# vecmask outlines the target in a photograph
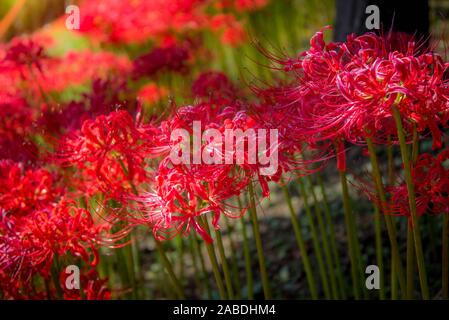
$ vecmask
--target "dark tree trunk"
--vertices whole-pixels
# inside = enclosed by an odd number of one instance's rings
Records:
[[[374,31],[379,32],[375,30],[368,30],[365,25],[366,20],[369,14],[364,13],[368,5],[377,5],[380,10],[380,32],[388,33],[388,31],[403,32],[415,35],[416,39],[424,39],[428,37],[429,33],[429,5],[428,0],[336,0],[336,17],[334,37],[336,41],[344,41],[347,35],[352,33],[361,34],[370,31]]]

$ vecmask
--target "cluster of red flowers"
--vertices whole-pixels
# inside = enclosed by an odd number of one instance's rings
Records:
[[[144,225],[151,229],[157,240],[167,240],[179,234],[198,233],[207,243],[212,241],[205,217],[211,217],[213,227],[219,229],[222,215],[238,218],[244,214],[246,208],[237,208],[234,199],[254,188],[262,190],[262,197],[270,197],[269,182],[280,183],[283,175],[301,176],[318,170],[336,155],[338,170],[346,171],[345,149],[350,145],[363,145],[368,138],[377,144],[398,143],[398,137],[393,112],[398,109],[407,138],[432,136],[434,150],[443,148],[442,135],[449,119],[449,87],[444,79],[447,66],[440,55],[424,50],[411,39],[383,37],[372,34],[350,36],[344,43],[325,43],[323,30],[312,36],[309,49],[291,60],[269,56],[281,66],[278,71],[289,76],[290,82],[263,89],[255,88],[251,96],[235,85],[224,73],[211,71],[195,74],[193,51],[199,50],[197,31],[206,29],[220,32],[226,43],[237,44],[245,37],[241,23],[242,13],[264,7],[269,0],[221,0],[127,1],[83,1],[81,32],[108,44],[154,41],[154,46],[145,52],[139,52],[134,60],[108,52],[70,52],[59,58],[50,56],[36,38],[18,38],[0,48],[0,81],[12,85],[0,87],[0,296],[8,298],[38,298],[97,299],[110,297],[106,279],[100,279],[96,269],[100,259],[99,247],[110,247],[134,227]],[[419,215],[448,213],[448,149],[443,149],[438,156],[422,153],[412,165]],[[164,78],[167,73],[194,80],[188,97],[196,102],[179,107],[173,102],[165,114],[154,115],[151,105],[168,93],[166,86],[146,81]],[[204,161],[183,163],[174,162],[173,154],[183,154],[183,140],[174,132],[187,132],[186,140],[195,144],[194,124],[200,124],[199,133],[214,130],[221,139],[200,137],[199,146],[188,158],[214,158],[213,165]],[[406,184],[388,188],[391,212],[409,216],[408,191]],[[82,265],[82,291],[71,291],[63,286],[67,276],[59,267],[73,262]],[[233,136],[231,151],[225,147],[227,129],[241,132],[254,131],[258,140],[265,138],[267,150],[250,150],[249,135]],[[267,164],[249,161],[254,156],[267,157],[277,154],[278,167],[267,175],[260,174]],[[85,89],[76,99],[65,99],[65,94],[74,87]],[[111,234],[116,220],[127,224],[125,230],[115,235]],[[273,128],[280,133],[275,143],[269,132]],[[98,202],[94,209],[89,205],[92,200]]]
[[[105,286],[107,281],[96,274],[100,247],[113,245],[110,223],[102,220],[88,208],[81,206],[75,199],[80,190],[73,189],[79,179],[74,179],[73,184],[65,183],[64,171],[57,172],[47,167],[54,157],[48,155],[47,149],[56,144],[58,135],[67,131],[78,130],[87,120],[114,109],[113,103],[119,98],[108,93],[115,83],[109,77],[117,72],[123,75],[130,74],[131,64],[127,58],[119,57],[109,53],[71,52],[60,58],[49,57],[40,42],[32,38],[17,38],[0,48],[1,82],[9,84],[0,88],[0,241],[0,291],[3,298],[30,299],[51,298],[109,298],[110,292]],[[92,79],[93,93],[85,95],[83,102],[72,101],[67,104],[58,104],[53,100],[56,95],[71,87],[84,84]],[[64,286],[62,280],[66,275],[63,267],[71,263],[82,266],[80,281],[83,289],[72,291]],[[92,134],[95,125],[85,123],[85,131]]]
[[[98,262],[98,247],[104,245],[101,234],[108,231],[110,227],[107,223],[95,223],[91,214],[88,210],[78,207],[74,201],[64,198],[64,190],[57,186],[57,178],[45,169],[25,169],[22,164],[16,163],[10,160],[0,160],[0,268],[1,290],[5,298],[38,298],[46,295],[50,298],[58,296],[57,289],[58,283],[53,286],[48,286],[46,293],[36,286],[36,276],[40,275],[47,283],[51,281],[53,264],[63,260],[79,259],[85,263],[87,275]],[[91,277],[92,285],[101,292],[104,281],[97,278]],[[86,294],[96,294],[91,288],[86,288]],[[62,274],[63,271],[55,269],[56,274]]]
[[[125,111],[115,111],[107,115],[101,115],[94,119],[84,121],[80,130],[73,131],[61,138],[57,156],[63,165],[75,165],[80,176],[72,181],[77,190],[90,196],[94,192],[99,190],[112,197],[117,197],[123,193],[130,192],[134,185],[147,180],[147,176],[144,166],[150,137],[145,127],[135,122],[129,113]]]
[[[103,42],[120,43],[142,43],[149,40],[164,43],[167,39],[180,38],[199,31],[210,30],[221,32],[223,41],[232,45],[241,43],[245,36],[242,25],[237,16],[243,12],[259,9],[267,5],[268,0],[237,0],[233,1],[187,0],[174,0],[169,3],[164,0],[147,1],[143,0],[130,1],[116,0],[107,0],[100,3],[91,1],[84,1],[81,7],[81,31]]]
[[[413,180],[415,188],[417,213],[420,216],[427,214],[437,215],[449,213],[449,196],[447,192],[449,185],[449,170],[447,167],[447,161],[449,158],[449,149],[444,149],[441,153],[436,156],[426,153],[420,155],[413,168]],[[390,188],[392,206],[391,211],[392,213],[409,217],[410,211],[408,201],[407,188],[405,183]]]
[[[440,126],[447,126],[449,89],[444,76],[447,65],[439,55],[432,52],[421,52],[418,44],[405,37],[383,37],[368,33],[357,37],[351,34],[345,43],[324,43],[324,32],[320,31],[311,38],[311,48],[294,59],[274,59],[283,66],[284,71],[292,74],[295,80],[289,85],[263,92],[278,109],[282,109],[291,116],[291,127],[294,139],[306,141],[311,144],[336,145],[338,168],[342,170],[346,168],[344,140],[359,145],[369,136],[377,143],[385,143],[396,140],[396,128],[393,117],[393,106],[399,110],[406,131],[411,136],[413,125],[421,134],[430,129],[436,150],[442,146]]]
[[[233,85],[223,73],[207,72],[199,76],[192,86],[193,94],[201,100],[196,105],[177,108],[169,118],[158,125],[146,127],[148,134],[146,141],[149,142],[148,150],[139,149],[146,154],[146,158],[158,158],[159,162],[152,178],[151,191],[131,198],[138,205],[129,212],[129,221],[133,224],[150,226],[158,239],[168,239],[179,233],[187,234],[192,229],[199,233],[206,241],[213,241],[205,229],[200,217],[206,214],[213,214],[213,226],[217,229],[221,214],[232,216],[241,216],[232,212],[235,205],[226,201],[243,192],[253,180],[258,180],[266,197],[269,193],[268,181],[279,176],[280,171],[270,176],[263,176],[259,174],[260,164],[250,164],[248,150],[244,149],[244,162],[236,165],[237,146],[247,144],[247,137],[241,137],[233,142],[233,150],[224,152],[225,129],[239,129],[243,132],[249,129],[256,129],[259,125],[245,110],[244,101],[238,99]],[[172,153],[181,150],[181,139],[173,139],[172,134],[182,128],[192,137],[194,121],[201,124],[201,132],[215,128],[222,136],[221,141],[205,140],[197,151],[200,155],[206,153],[216,160],[213,164],[201,163],[177,163],[171,158]],[[233,160],[230,164],[224,160],[227,156]]]
[[[411,167],[415,189],[418,215],[449,213],[449,200],[446,193],[448,175],[446,162],[448,153],[447,147],[443,146],[442,137],[449,119],[449,87],[445,74],[449,65],[445,63],[440,55],[424,49],[410,37],[395,34],[383,37],[371,33],[360,36],[349,36],[346,42],[326,44],[323,39],[323,30],[311,38],[311,48],[294,59],[274,59],[283,66],[283,70],[292,74],[295,79],[292,84],[262,92],[262,96],[280,110],[291,115],[289,124],[294,140],[307,142],[311,146],[318,144],[322,147],[335,147],[339,170],[346,170],[345,141],[361,146],[368,137],[378,144],[394,144],[398,142],[397,130],[393,115],[393,107],[398,109],[406,137],[410,142],[415,130],[419,141],[430,134],[433,139],[432,149],[442,151],[435,157],[428,153],[422,153]],[[389,213],[411,217],[407,187],[405,183],[387,188],[392,202],[386,206],[378,205]],[[380,204],[378,199],[375,203]]]
[[[189,77],[195,52],[201,50],[202,32],[211,32],[220,35],[225,43],[238,45],[246,38],[241,20],[246,12],[264,7],[269,1],[140,1],[109,0],[101,2],[85,1],[81,3],[81,34],[89,37],[93,49],[98,41],[112,46],[120,44],[145,44],[145,50],[129,56],[88,49],[67,52],[61,56],[54,56],[45,48],[54,46],[54,41],[47,36],[36,35],[15,38],[0,48],[0,82],[10,84],[0,87],[0,293],[2,298],[50,298],[87,299],[110,298],[110,292],[106,287],[107,280],[99,278],[96,268],[100,258],[99,251],[100,246],[113,247],[126,233],[111,234],[115,216],[105,219],[107,209],[129,212],[126,221],[132,225],[149,224],[159,239],[162,234],[184,232],[192,228],[201,234],[208,242],[212,240],[197,218],[206,213],[213,213],[215,228],[222,213],[231,214],[227,200],[243,191],[255,177],[268,195],[267,177],[257,175],[258,166],[237,165],[174,165],[169,159],[169,154],[176,146],[170,139],[171,133],[178,128],[191,129],[192,121],[203,121],[203,128],[256,128],[256,122],[244,111],[243,102],[237,99],[237,91],[226,75],[216,72],[201,73],[192,88],[193,97],[202,100],[194,105],[172,110],[171,117],[162,121],[148,112],[154,103],[168,94],[168,89],[156,82],[169,73]],[[71,263],[82,266],[81,290],[70,291],[63,285],[67,276],[61,267]],[[135,208],[142,209],[137,217]],[[205,143],[203,149],[211,148]]]

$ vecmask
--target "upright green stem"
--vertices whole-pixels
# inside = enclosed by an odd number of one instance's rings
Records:
[[[192,241],[195,253],[198,256],[200,264],[202,276],[202,280],[206,288],[208,299],[212,299],[212,293],[208,275],[207,274],[205,263],[201,249],[198,243],[198,239],[194,234],[192,237]]]
[[[61,268],[60,264],[59,263],[59,259],[57,255],[56,254],[53,260],[53,265],[51,269],[51,274],[56,291],[58,299],[62,299],[63,297],[63,291],[60,284],[60,280],[59,276]]]
[[[380,283],[379,298],[383,301],[385,298],[385,276],[383,260],[382,235],[381,218],[379,209],[374,205],[374,216],[375,236],[376,258],[380,273]]]
[[[443,223],[442,246],[442,294],[444,299],[449,299],[449,216],[446,212],[443,216]]]
[[[231,274],[227,260],[223,243],[221,233],[220,231],[215,229],[216,240],[221,261],[223,269],[224,276],[226,284],[227,293],[229,299],[234,299],[233,287],[232,282],[232,278]]]
[[[318,235],[313,218],[313,215],[310,207],[308,203],[308,199],[305,187],[303,182],[301,178],[297,179],[303,201],[304,207],[311,231],[312,241],[315,253],[317,259],[319,272],[323,287],[326,299],[330,299],[331,295],[325,267],[322,252],[320,246]]]
[[[392,107],[394,119],[395,119],[400,146],[402,158],[404,166],[405,177],[407,188],[411,219],[413,230],[415,249],[421,288],[421,291],[423,299],[429,299],[429,293],[426,270],[423,253],[419,222],[417,215],[416,203],[413,179],[412,178],[411,168],[405,137],[404,130],[402,124],[401,116],[397,108],[394,104]]]
[[[233,227],[231,226],[229,218],[225,216],[224,218],[225,220],[228,232],[228,236],[231,250],[232,271],[235,288],[236,293],[235,295],[236,299],[240,299],[241,295],[241,285],[239,273],[238,262],[237,255],[236,254],[238,249],[234,241],[233,232]]]
[[[415,265],[415,255],[414,246],[413,227],[409,221],[407,224],[407,239],[406,262],[407,284],[407,290],[406,295],[407,299],[411,300],[414,299],[414,287]]]
[[[338,299],[339,298],[338,293],[337,281],[335,273],[333,261],[328,238],[328,232],[326,226],[325,226],[323,217],[314,188],[313,183],[311,176],[306,176],[309,183],[309,187],[310,193],[314,202],[315,216],[316,214],[319,230],[320,230],[323,247],[324,251],[324,255],[328,269],[333,298]]]
[[[137,287],[138,295],[140,299],[145,299],[147,294],[143,287],[144,283],[144,276],[142,272],[141,265],[141,260],[139,242],[136,236],[131,244],[133,260],[134,272],[136,275]]]
[[[387,167],[388,185],[393,187],[395,180],[395,174],[394,155],[394,151],[391,136],[388,136],[387,155]],[[395,255],[392,250],[391,253],[391,300],[396,300],[398,297],[398,281],[396,273],[397,267],[396,258],[395,260]],[[396,230],[396,224],[393,215],[390,219],[391,224],[393,229]]]
[[[254,299],[254,284],[252,268],[251,263],[251,258],[249,242],[247,233],[245,219],[244,215],[240,220],[241,224],[241,228],[243,239],[243,247],[245,263],[245,270],[246,274],[247,286],[248,299]],[[239,208],[243,211],[243,205],[240,198],[241,197],[237,197]]]
[[[161,243],[156,239],[155,238],[156,247],[159,253],[161,260],[161,261],[169,276],[169,277],[173,284],[176,292],[179,298],[181,299],[185,299],[184,293],[181,284],[176,276],[174,271],[172,265],[169,260]]]
[[[178,263],[178,269],[179,267],[178,274],[178,278],[181,284],[184,282],[184,272],[185,268],[184,264],[185,260],[184,259],[185,248],[184,239],[183,237],[180,233],[174,240],[178,241],[177,245]]]
[[[414,240],[413,231],[413,227],[409,220],[407,224],[407,237],[406,260],[407,288],[406,297],[410,300],[414,299],[414,287],[415,265],[416,261],[415,260]],[[414,125],[413,129],[413,133],[412,158],[413,164],[415,163],[418,157],[419,153],[419,146],[418,135],[416,125]]]
[[[195,239],[194,240],[193,235],[190,235],[189,240],[189,249],[192,262],[193,272],[194,273],[195,287],[191,289],[195,292],[195,288],[202,289],[203,289],[203,287],[200,270],[198,266],[197,254],[195,250],[194,243],[193,243]]]
[[[366,140],[371,162],[373,175],[377,193],[380,201],[382,210],[384,213],[385,220],[391,248],[392,256],[395,261],[394,266],[397,270],[392,270],[393,273],[396,273],[402,293],[405,293],[406,287],[405,279],[403,273],[403,268],[400,256],[399,249],[397,241],[396,228],[392,219],[389,208],[387,204],[387,199],[385,191],[382,180],[381,172],[377,158],[376,150],[371,138],[367,136]]]
[[[314,275],[313,274],[313,270],[310,261],[302,234],[300,222],[297,217],[294,209],[292,203],[287,186],[282,185],[282,189],[288,206],[292,224],[294,231],[297,243],[299,248],[303,263],[312,299],[318,299],[318,293]]]
[[[397,300],[398,298],[398,282],[395,273],[397,269],[396,264],[397,263],[395,258],[393,257],[393,253],[391,256],[391,299],[392,300]]]
[[[211,264],[213,272],[219,292],[220,298],[220,299],[224,300],[228,298],[225,291],[225,288],[221,275],[218,265],[217,259],[215,251],[213,244],[209,243],[205,243],[206,247]],[[201,224],[209,234],[210,230],[207,219],[205,217],[201,217]]]
[[[340,178],[342,190],[344,210],[345,216],[345,225],[347,230],[348,240],[348,246],[350,258],[351,266],[351,273],[353,285],[353,289],[354,297],[357,301],[361,296],[361,283],[360,272],[361,274],[359,259],[358,247],[356,244],[358,241],[355,228],[354,227],[354,218],[350,201],[347,182],[346,173],[340,170]]]
[[[330,208],[329,203],[327,196],[322,178],[320,173],[318,173],[317,178],[320,188],[321,193],[323,198],[326,224],[328,225],[330,233],[330,243],[332,251],[333,258],[336,266],[336,270],[337,280],[339,285],[340,291],[340,295],[341,299],[346,299],[346,287],[341,265],[340,253],[337,247],[337,241],[336,234],[333,221],[332,220]]]
[[[251,182],[249,188],[250,210],[253,227],[253,234],[255,239],[258,257],[259,261],[259,265],[261,277],[265,299],[271,299],[272,295],[271,294],[271,289],[266,268],[265,257],[263,251],[262,243],[257,215],[256,203],[255,198],[254,190]]]

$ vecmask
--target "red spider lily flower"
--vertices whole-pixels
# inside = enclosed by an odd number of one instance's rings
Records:
[[[62,199],[59,202],[37,210],[21,217],[11,216],[7,211],[3,211],[0,223],[1,234],[0,239],[0,270],[11,274],[11,281],[31,281],[32,277],[37,274],[41,275],[45,278],[49,277],[51,268],[54,258],[68,256],[81,258],[86,263],[94,267],[98,262],[98,247],[106,243],[101,234],[109,231],[110,227],[108,223],[95,224],[88,210],[76,207],[73,201]]]
[[[63,190],[57,186],[55,176],[45,169],[27,169],[28,166],[8,160],[0,160],[0,277],[3,281],[0,285],[0,290],[5,297],[19,299],[37,299],[50,298],[47,293],[40,292],[34,280],[38,275],[48,279],[54,259],[61,257],[81,258],[85,263],[95,266],[98,262],[98,246],[103,245],[112,245],[115,236],[109,237],[110,223],[95,223],[89,211],[85,209],[77,208],[74,201],[62,199]],[[103,291],[97,291],[97,287],[91,284],[92,295],[99,294]],[[107,237],[102,235],[108,233]]]
[[[0,136],[3,138],[11,138],[14,136],[25,136],[30,129],[28,129],[32,126],[33,116],[33,111],[26,103],[23,99],[10,97],[10,99],[0,102]]]
[[[8,159],[19,162],[22,162],[28,165],[35,163],[39,157],[39,152],[36,146],[31,140],[31,134],[34,133],[35,129],[32,125],[35,111],[30,108],[22,98],[5,97],[2,104],[0,102],[0,159]]]
[[[44,290],[39,290],[36,285],[29,281],[20,281],[15,278],[13,282],[11,279],[11,274],[4,272],[0,270],[0,288],[2,292],[0,294],[0,298],[7,300],[44,300],[49,298],[48,293]]]
[[[151,105],[155,104],[168,96],[168,89],[162,86],[158,86],[157,84],[153,83],[148,83],[141,88],[137,94],[137,98],[144,103]]]
[[[228,78],[224,73],[220,72],[213,71],[209,71],[200,74],[194,82],[192,86],[192,92],[194,97],[198,97],[207,98],[214,100],[219,100],[223,99],[234,100],[237,98],[237,90],[232,82]]]
[[[294,59],[282,59],[271,57],[277,62],[284,66],[284,70],[293,74],[294,79],[291,85],[270,91],[271,99],[286,111],[294,110],[293,117],[296,122],[296,134],[301,140],[313,143],[329,140],[337,147],[338,168],[344,171],[344,140],[360,145],[368,134],[376,143],[387,143],[387,137],[396,135],[392,117],[393,104],[400,110],[406,131],[411,134],[411,129],[415,124],[419,132],[429,129],[434,137],[434,148],[441,147],[441,134],[439,126],[446,124],[448,115],[448,87],[444,79],[444,72],[447,66],[439,55],[428,51],[424,52],[411,40],[398,51],[394,51],[390,38],[377,36],[370,33],[360,36],[350,35],[345,43],[325,43],[323,31],[319,31],[310,41],[310,49]]]
[[[0,208],[11,214],[18,216],[22,216],[30,214],[31,212],[45,208],[61,196],[62,190],[55,186],[55,179],[53,175],[45,169],[25,170],[22,164],[15,163],[10,160],[0,160]]]
[[[73,87],[87,83],[90,79],[100,79],[104,80],[110,77],[123,77],[132,70],[132,62],[125,56],[121,56],[106,52],[100,52],[82,51],[80,52],[69,52],[61,58],[52,58],[45,61],[42,66],[42,73],[37,76],[40,85],[44,92],[61,92],[70,87]]]
[[[0,66],[1,69],[15,68],[22,70],[33,66],[40,70],[41,70],[41,61],[46,58],[43,47],[38,43],[31,39],[21,38],[14,38],[10,43],[7,48],[5,52],[3,57],[0,56],[1,59]]]
[[[40,116],[37,121],[38,127],[45,129],[42,133],[45,137],[47,142],[55,144],[54,134],[61,135],[73,131],[79,130],[85,121],[94,119],[99,116],[108,114],[113,111],[122,110],[127,110],[133,113],[137,108],[137,103],[134,101],[124,101],[121,95],[126,96],[129,91],[128,87],[123,79],[110,79],[104,80],[100,78],[94,78],[92,81],[92,88],[90,93],[83,94],[83,99],[80,101],[72,101],[65,105],[60,105],[56,107],[44,105],[41,109]]]
[[[172,167],[166,164],[170,159],[166,159],[160,166],[155,179],[154,192],[146,193],[131,199],[137,202],[137,208],[128,220],[133,224],[142,224],[150,226],[158,240],[168,240],[179,233],[188,234],[192,229],[196,232],[207,242],[213,241],[198,218],[209,213],[213,216],[212,225],[217,229],[221,213],[232,217],[236,215],[230,212],[225,200],[237,195],[249,184],[247,179],[243,174],[239,179],[233,174],[224,172],[222,166],[213,168],[196,166],[193,170],[180,165]],[[227,170],[232,170],[228,165]]]
[[[334,158],[334,144],[328,140],[317,139],[312,135],[307,135],[303,133],[312,124],[312,119],[305,118],[302,108],[305,103],[312,109],[320,109],[320,105],[315,103],[316,99],[312,99],[304,101],[299,101],[294,103],[288,100],[292,91],[288,88],[277,88],[266,90],[261,90],[257,88],[253,88],[256,92],[263,102],[252,106],[253,116],[260,127],[277,129],[279,133],[279,143],[278,150],[279,164],[283,169],[284,172],[291,172],[301,176],[310,174],[318,171],[324,167],[330,159]],[[344,159],[344,153],[336,153],[341,155],[340,160]],[[340,144],[341,148],[344,152],[344,144]],[[344,161],[340,161],[343,165]]]
[[[415,187],[417,210],[418,215],[431,214],[449,214],[449,200],[447,191],[449,187],[449,170],[447,167],[447,160],[449,160],[449,150],[445,150],[435,157],[426,153],[420,155],[412,171],[413,180]],[[410,216],[408,200],[407,187],[403,184],[390,189],[392,202],[392,212],[401,215]]]
[[[143,168],[148,144],[151,138],[148,134],[145,127],[135,122],[129,113],[125,111],[117,111],[106,115],[102,115],[93,120],[86,120],[80,129],[61,138],[59,150],[56,155],[57,159],[65,165],[74,165],[88,175],[93,176],[100,190],[115,197],[122,192],[129,192],[138,183],[147,179],[147,174]]]
[[[239,43],[244,37],[243,29],[235,16],[228,13],[232,8],[239,12],[255,10],[265,6],[268,0],[205,1],[201,0],[173,0],[168,3],[164,0],[154,0],[150,1],[138,0],[130,2],[123,0],[106,0],[100,3],[85,0],[81,5],[81,27],[80,32],[84,33],[101,42],[120,43],[142,43],[152,39],[158,46],[168,38],[177,38],[182,39],[193,33],[210,29],[216,30],[216,19],[227,23],[221,25],[224,29],[224,41],[234,44]],[[224,20],[223,21],[223,16],[229,16]]]
[[[167,47],[159,47],[155,48],[149,53],[141,56],[134,60],[133,65],[133,74],[135,78],[148,77],[152,76],[159,72],[172,72],[185,73],[187,70],[186,62],[190,57],[188,50],[184,47],[177,45],[171,45]]]
[[[30,140],[30,138],[17,135],[8,138],[0,137],[0,159],[7,159],[11,160],[15,162],[19,162],[24,163],[25,166],[32,166],[39,162],[40,162],[40,154],[39,150],[34,142]]]
[[[238,129],[245,130],[258,128],[257,122],[243,111],[238,111],[241,107],[238,102],[233,106],[223,106],[213,103],[205,102],[194,106],[181,107],[167,120],[161,123],[159,131],[153,131],[156,136],[153,140],[154,148],[150,148],[150,156],[156,155],[162,158],[156,171],[149,192],[141,194],[137,197],[129,197],[136,205],[131,207],[128,213],[127,218],[131,225],[147,225],[152,229],[157,239],[161,240],[170,238],[179,233],[186,234],[193,231],[199,234],[206,242],[213,240],[202,225],[200,218],[205,215],[211,215],[213,228],[219,228],[219,222],[222,214],[240,217],[242,213],[236,215],[232,213],[228,201],[243,192],[253,180],[258,181],[262,189],[264,198],[269,195],[268,181],[280,179],[281,168],[268,177],[259,173],[264,164],[249,162],[251,150],[243,149],[243,162],[237,162],[237,146],[248,146],[247,136],[236,137],[232,142],[233,149],[224,151],[225,129]],[[207,140],[200,142],[201,153],[215,154],[221,160],[211,164],[201,162],[183,163],[176,163],[171,157],[173,150],[178,150],[178,140],[172,140],[171,133],[178,129],[185,129],[192,139],[194,132],[193,126],[194,122],[201,123],[201,131],[208,129],[216,129],[216,133],[222,136],[222,142]],[[190,155],[195,157],[196,153]]]
[[[64,56],[60,58],[46,56],[42,53],[43,48],[38,49],[28,48],[30,52],[25,51],[26,45],[21,45],[17,48],[13,47],[8,50],[0,51],[0,69],[2,72],[0,76],[0,80],[5,81],[11,84],[11,88],[0,88],[0,98],[4,95],[17,99],[19,98],[28,100],[30,105],[35,106],[37,96],[45,99],[50,93],[59,92],[87,83],[92,79],[106,79],[109,77],[124,77],[131,71],[132,67],[131,61],[127,57],[119,56],[105,52],[97,53],[89,51],[77,52],[69,52]],[[39,46],[31,39],[20,40],[26,43],[30,42],[35,46]],[[30,57],[19,58],[26,54],[31,55]],[[17,54],[17,59],[10,58]],[[24,53],[16,52],[23,49]],[[33,52],[33,50],[39,52],[39,54]]]
[[[101,279],[95,269],[91,269],[84,271],[80,274],[80,289],[68,289],[65,285],[67,278],[69,275],[62,271],[60,275],[60,280],[61,288],[63,288],[63,298],[66,300],[110,300],[111,296],[111,291],[107,287],[108,279]]]
[[[217,32],[221,32],[221,39],[223,43],[233,46],[236,46],[242,43],[246,40],[246,34],[241,23],[233,15],[227,14],[219,14],[211,18],[210,26],[213,31]]]

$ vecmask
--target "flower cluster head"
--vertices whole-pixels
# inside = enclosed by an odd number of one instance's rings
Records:
[[[233,207],[231,199],[247,189],[249,184],[258,181],[265,197],[269,195],[268,181],[278,179],[282,170],[277,167],[264,176],[264,170],[268,171],[268,164],[250,160],[258,154],[256,150],[251,149],[251,137],[244,134],[250,130],[254,131],[255,147],[261,140],[265,141],[265,150],[258,149],[260,157],[272,155],[277,152],[277,144],[267,130],[257,131],[262,128],[244,109],[241,101],[237,99],[232,83],[221,73],[209,72],[199,76],[193,86],[193,93],[202,100],[196,105],[180,107],[166,120],[153,127],[151,144],[147,157],[156,157],[160,160],[152,178],[149,192],[140,193],[137,197],[130,197],[135,204],[129,212],[129,221],[133,224],[144,224],[150,226],[158,239],[168,239],[180,233],[186,234],[193,230],[200,234],[207,242],[212,240],[205,228],[202,220],[203,216],[212,215],[212,226],[219,228],[219,221],[222,214],[239,217],[243,213]],[[230,131],[235,135],[227,139],[227,135]]]
[[[436,156],[426,153],[420,155],[413,167],[412,174],[415,189],[417,214],[420,216],[427,214],[436,215],[449,213],[449,201],[447,191],[449,187],[449,171],[448,166],[449,154],[449,150],[445,149]],[[410,217],[410,212],[407,189],[405,182],[399,185],[390,188],[392,207],[390,211],[394,214]]]
[[[94,119],[86,120],[80,129],[69,133],[61,138],[57,159],[64,165],[76,167],[82,174],[78,187],[87,192],[101,191],[111,197],[118,197],[123,193],[130,193],[135,186],[141,182],[147,180],[147,174],[144,169],[144,163],[151,137],[146,127],[140,124],[138,120],[134,120],[127,111],[115,111],[105,115],[101,115]]]
[[[86,34],[99,41],[116,44],[121,43],[143,43],[150,39],[160,44],[169,39],[181,39],[193,34],[197,34],[201,31],[208,30],[215,32],[221,32],[223,42],[234,45],[240,43],[245,38],[239,15],[243,12],[257,10],[267,5],[270,0],[225,0],[215,1],[193,0],[173,0],[168,3],[164,0],[154,0],[150,1],[140,0],[133,1],[119,0],[106,0],[100,3],[93,1],[84,1],[81,5],[81,33]]]
[[[155,48],[150,52],[141,56],[134,60],[133,65],[133,75],[135,78],[150,77],[162,72],[174,72],[185,73],[188,67],[187,67],[186,63],[189,58],[189,52],[185,47],[175,44],[165,47],[159,47]]]
[[[50,277],[53,264],[59,259],[80,259],[89,267],[95,266],[98,262],[98,246],[107,244],[107,240],[102,235],[108,233],[110,226],[107,222],[95,222],[90,212],[86,209],[78,207],[74,201],[64,198],[64,190],[58,187],[55,178],[47,171],[43,169],[24,169],[23,165],[7,160],[1,160],[0,165],[0,278],[9,277],[9,281],[2,281],[0,288],[5,296],[15,298],[34,292],[38,299],[40,293],[33,289],[35,276],[39,275],[45,279]]]
[[[224,73],[215,71],[209,71],[200,74],[194,82],[192,86],[192,93],[194,97],[199,98],[206,98],[212,100],[218,99],[222,101],[224,99],[228,99],[231,101],[237,99],[237,89],[232,83],[229,79]]]
[[[0,56],[1,60],[2,60],[0,65],[2,69],[12,68],[16,68],[25,69],[34,66],[40,69],[41,67],[41,61],[46,58],[45,52],[43,47],[37,42],[31,39],[23,38],[14,38],[11,42],[6,49],[2,57]]]
[[[368,33],[360,36],[350,35],[344,43],[325,43],[324,38],[324,29],[313,36],[310,42],[310,49],[293,59],[276,59],[283,67],[286,72],[292,73],[295,79],[291,84],[270,92],[278,105],[294,112],[297,123],[296,135],[302,137],[304,141],[317,142],[329,140],[340,146],[337,152],[340,156],[339,168],[344,170],[344,141],[359,144],[368,136],[378,143],[386,143],[389,137],[395,138],[395,128],[392,112],[393,106],[399,110],[407,132],[411,134],[411,129],[414,125],[420,133],[428,130],[432,133],[435,148],[441,147],[441,135],[439,127],[446,124],[448,115],[448,87],[443,74],[448,66],[438,54],[421,48],[418,42],[408,39],[394,45],[391,37]]]
[[[66,300],[109,300],[111,297],[111,291],[107,287],[107,279],[101,279],[95,269],[82,270],[82,272],[80,275],[80,290],[67,289],[64,285],[63,290],[63,298]],[[65,283],[68,279],[69,274],[61,271],[60,278],[60,283]]]

